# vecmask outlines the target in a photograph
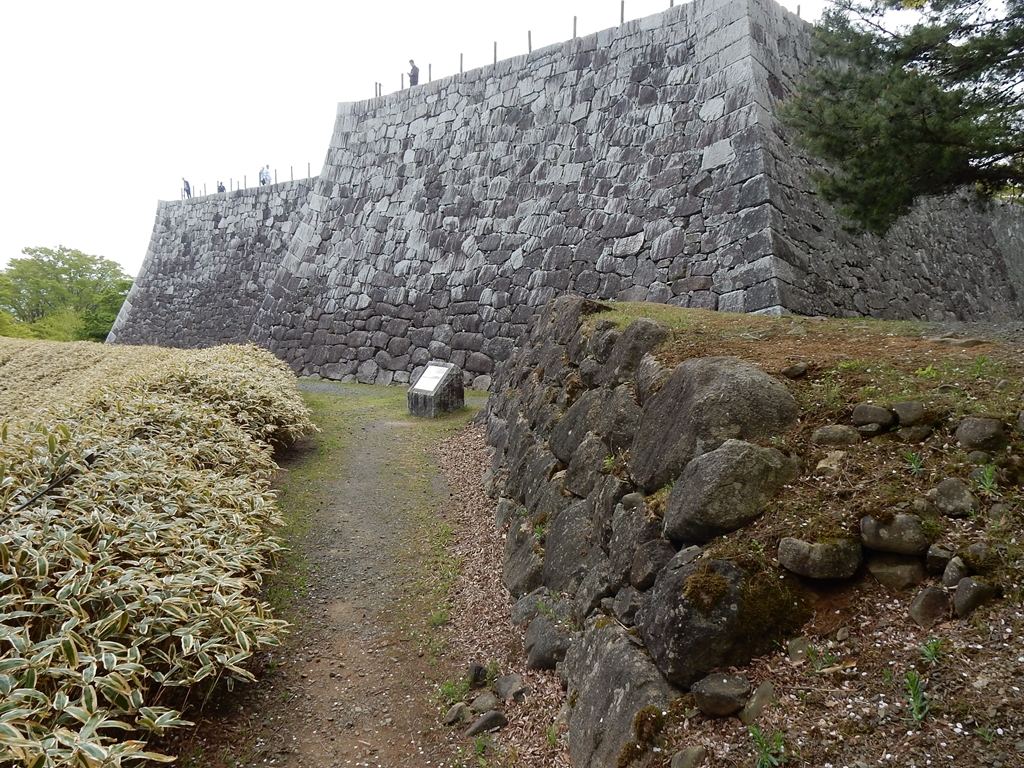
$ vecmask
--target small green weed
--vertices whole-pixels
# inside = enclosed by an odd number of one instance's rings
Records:
[[[838,655],[827,650],[828,649],[820,650],[811,644],[807,648],[807,657],[816,673],[828,667],[834,666],[838,660]]]
[[[829,409],[836,409],[845,405],[846,400],[842,393],[840,385],[836,382],[830,381],[823,386],[818,399],[821,405]]]
[[[920,452],[908,451],[903,454],[904,459],[908,464],[911,475],[915,477],[920,477],[923,473],[924,457]]]
[[[752,737],[757,754],[755,768],[774,768],[786,762],[784,737],[780,732],[774,732],[769,736],[755,726],[749,726],[748,729]]]
[[[473,751],[475,756],[480,756],[484,755],[487,749],[487,740],[482,736],[476,736],[474,740]]]
[[[486,683],[489,686],[493,686],[497,680],[501,675],[501,668],[499,662],[496,660],[492,660],[487,664]]]
[[[945,530],[945,525],[937,518],[926,518],[922,520],[922,530],[929,541],[936,541],[942,536]]]
[[[932,665],[937,664],[941,657],[945,655],[944,642],[943,638],[937,638],[931,637],[921,647],[920,651],[922,659]]]
[[[438,628],[447,624],[450,620],[450,612],[446,607],[442,607],[431,612],[428,618],[428,622],[431,628]]]
[[[859,360],[845,361],[839,362],[837,366],[838,369],[844,371],[869,370],[867,362],[857,359]]]
[[[557,747],[560,732],[558,726],[554,724],[549,724],[546,729],[546,739],[550,747],[554,748]]]
[[[922,680],[919,674],[914,670],[908,670],[905,674],[905,694],[910,706],[910,716],[907,721],[911,721],[916,725],[920,725],[927,716],[930,709],[930,704],[924,693]]]
[[[924,378],[935,378],[938,376],[938,372],[930,363],[927,367],[920,369],[915,370],[915,375]]]
[[[446,681],[440,684],[438,691],[441,698],[444,703],[450,706],[462,701],[469,690],[469,682],[467,678],[459,681]]]
[[[991,746],[996,738],[996,733],[992,730],[984,727],[980,727],[975,729],[974,733],[984,740],[987,746]]]
[[[538,612],[542,615],[551,620],[556,622],[557,617],[553,610],[542,600],[538,599],[537,604]]]
[[[988,496],[998,496],[999,494],[997,479],[997,468],[993,465],[988,465],[983,468],[980,474],[976,477],[976,482],[981,492]]]

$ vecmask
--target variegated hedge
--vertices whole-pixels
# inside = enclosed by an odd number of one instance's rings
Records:
[[[269,480],[275,468],[271,449],[314,429],[288,368],[256,347],[223,347],[199,351],[40,342],[0,338],[0,741],[4,762],[34,767],[119,765],[126,759],[164,759],[145,750],[146,736],[183,723],[179,712],[167,707],[170,689],[216,680],[251,679],[244,662],[261,646],[275,644],[285,627],[258,600],[261,579],[281,547],[271,532],[277,518]]]

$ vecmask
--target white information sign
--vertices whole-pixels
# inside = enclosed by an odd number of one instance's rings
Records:
[[[436,390],[439,384],[449,369],[448,367],[432,365],[428,365],[415,384],[414,389],[424,391],[433,394]]]

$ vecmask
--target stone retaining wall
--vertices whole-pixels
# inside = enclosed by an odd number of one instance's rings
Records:
[[[274,275],[299,224],[309,215],[308,198],[315,178],[158,204],[153,234],[145,260],[109,336],[107,342],[192,348],[248,341],[254,315],[267,293],[269,277]]]
[[[508,358],[531,313],[555,297],[570,293],[597,299],[642,300],[729,311],[946,319],[1021,318],[1024,284],[1020,210],[1006,207],[981,215],[950,199],[928,206],[901,223],[886,240],[845,235],[835,214],[812,194],[801,160],[774,115],[775,106],[809,64],[810,26],[769,0],[698,0],[643,19],[381,98],[341,105],[323,169],[306,196],[294,193],[287,220],[258,215],[218,239],[224,221],[235,214],[233,196],[162,204],[148,258],[110,340],[196,346],[246,338],[268,347],[301,374],[377,383],[408,382],[430,358],[456,363],[483,387],[495,364]]]
[[[649,765],[650,731],[644,737],[640,712],[683,711],[670,703],[688,690],[704,716],[736,715],[750,726],[770,699],[778,660],[759,665],[759,696],[741,668],[800,631],[820,633],[822,614],[808,626],[816,597],[848,580],[843,625],[855,634],[866,602],[884,599],[889,617],[907,617],[926,630],[966,618],[1019,580],[1019,571],[997,555],[1019,528],[1013,519],[1024,483],[1024,419],[1018,394],[984,402],[967,393],[953,405],[938,394],[967,386],[969,362],[978,353],[927,352],[950,379],[921,386],[911,355],[915,342],[868,334],[858,341],[877,346],[883,368],[902,357],[903,383],[882,385],[858,403],[847,399],[863,382],[856,376],[836,383],[848,360],[823,353],[839,336],[815,338],[814,322],[803,318],[760,318],[757,328],[704,328],[698,316],[623,321],[604,313],[611,305],[564,296],[546,305],[532,320],[513,356],[498,369],[483,418],[492,455],[485,480],[505,542],[501,581],[515,601],[511,622],[523,627],[527,668],[556,670],[568,693],[564,716],[572,765],[578,768]],[[777,345],[771,365],[718,353],[747,346],[749,339],[801,339]],[[702,686],[718,686],[724,675],[740,685],[729,706],[703,698]],[[907,457],[931,457],[925,472],[905,469]],[[803,352],[807,360],[774,371],[775,365]],[[860,637],[844,648],[853,653],[870,639]],[[1004,373],[994,373],[980,388],[991,388]],[[870,578],[889,594],[864,586]],[[950,524],[966,517],[978,524]],[[952,339],[931,339],[936,348]]]

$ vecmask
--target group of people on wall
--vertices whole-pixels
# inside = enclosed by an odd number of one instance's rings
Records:
[[[260,186],[265,186],[273,183],[273,176],[268,163],[265,167],[261,167],[258,173],[259,182]],[[190,199],[192,196],[192,189],[188,180],[182,177],[183,186],[182,189],[182,199]],[[222,193],[227,191],[225,186],[222,181],[217,181],[217,193]]]

